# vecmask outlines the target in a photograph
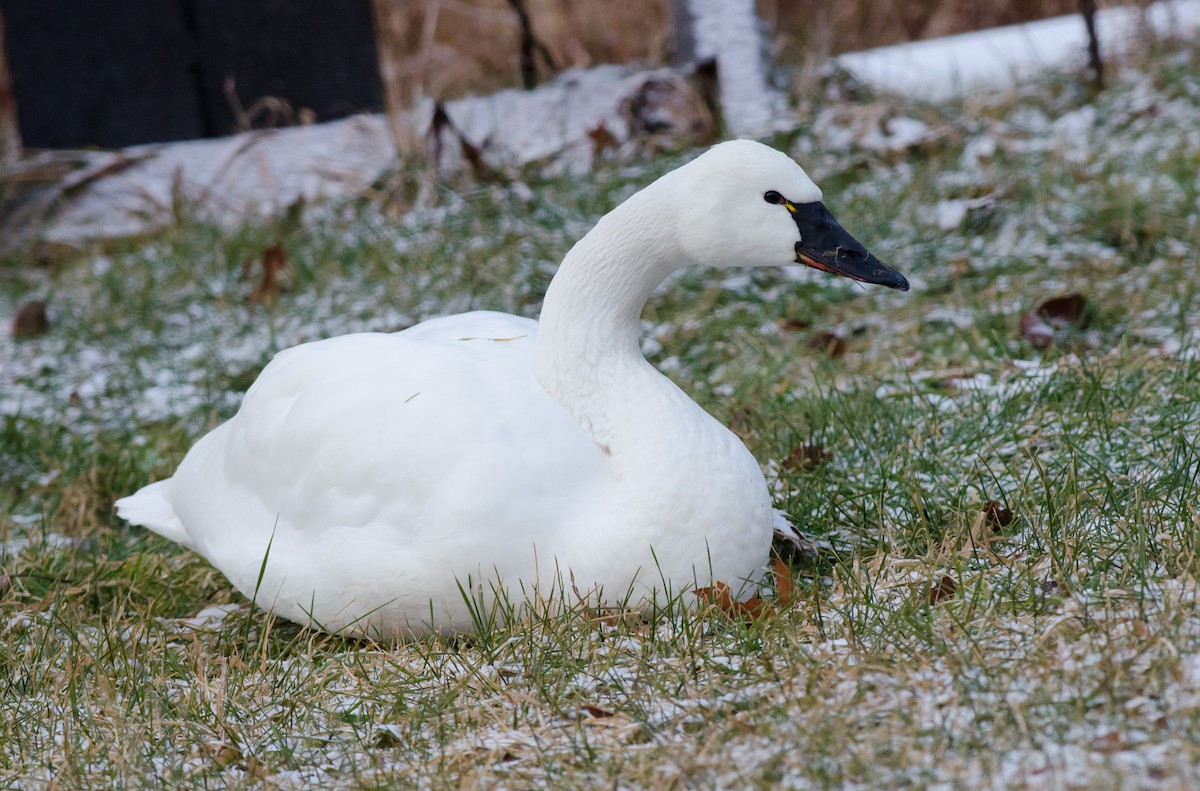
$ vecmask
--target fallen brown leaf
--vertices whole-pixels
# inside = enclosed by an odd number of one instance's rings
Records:
[[[266,778],[269,773],[264,765],[254,756],[248,756],[244,762],[243,767],[247,774],[259,780]]]
[[[743,601],[739,601],[733,598],[726,583],[717,580],[712,587],[697,588],[692,592],[698,597],[708,599],[717,610],[730,617],[742,617],[749,621],[757,620],[775,611],[773,606],[760,597],[756,597]]]
[[[782,608],[790,607],[796,600],[793,580],[790,568],[777,553],[773,562],[773,571],[775,583],[775,593],[778,606]]]
[[[777,324],[781,329],[788,331],[801,331],[809,328],[809,322],[802,319],[790,317],[778,319]]]
[[[1053,345],[1056,331],[1069,328],[1082,329],[1087,325],[1087,300],[1082,294],[1073,293],[1049,298],[1039,303],[1033,310],[1021,316],[1021,333],[1035,348],[1044,349]]]
[[[728,587],[725,583],[717,581],[712,587],[698,587],[693,592],[698,598],[709,599],[719,609],[725,612],[730,612],[733,608],[734,601]]]
[[[787,458],[783,463],[784,469],[795,471],[803,471],[812,470],[831,460],[833,456],[832,452],[819,444],[803,444],[792,449]]]
[[[32,300],[21,305],[15,313],[12,324],[12,337],[33,337],[45,334],[49,331],[49,321],[46,300]]]
[[[814,334],[810,339],[808,344],[810,348],[824,352],[829,358],[839,358],[844,355],[846,348],[846,343],[842,338],[831,332],[823,331]]]
[[[249,775],[259,779],[265,778],[269,773],[260,761],[253,756],[245,756],[239,748],[232,744],[226,743],[217,748],[208,748],[213,761],[218,767],[223,769],[232,766],[242,769]]]
[[[953,578],[948,575],[943,575],[939,581],[929,592],[928,600],[931,605],[937,604],[951,598],[956,594],[958,587],[957,583]]]
[[[758,620],[775,613],[776,609],[771,603],[759,597],[754,597],[748,600],[735,602],[735,614],[739,615],[750,621]]]
[[[251,304],[261,304],[270,306],[283,289],[279,276],[289,268],[285,250],[281,244],[276,243],[265,248],[262,255],[262,271],[260,281],[253,291],[247,296],[247,302]]]
[[[1011,510],[1003,506],[997,501],[992,500],[985,504],[983,511],[988,522],[997,527],[1006,527],[1012,523],[1013,519],[1013,514]]]
[[[1035,314],[1053,325],[1067,327],[1067,326],[1082,327],[1086,324],[1086,316],[1085,312],[1087,301],[1083,295],[1078,293],[1073,293],[1050,298],[1043,301],[1036,307]]]
[[[578,706],[581,712],[592,718],[599,719],[609,718],[614,716],[614,712],[609,711],[594,705],[585,703]]]

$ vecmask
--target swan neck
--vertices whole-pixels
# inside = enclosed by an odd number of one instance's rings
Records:
[[[666,208],[655,198],[661,184],[655,183],[607,214],[568,252],[548,289],[539,324],[538,376],[545,384],[558,378],[562,371],[572,375],[582,361],[597,365],[610,358],[643,360],[639,350],[640,317],[648,298],[669,273],[685,262],[671,235],[674,230]]]
[[[602,218],[566,255],[546,294],[538,330],[537,375],[540,384],[568,410],[597,443],[607,448],[621,430],[638,402],[655,401],[666,392],[678,389],[644,360],[639,345],[640,315],[653,290],[674,270],[687,263],[674,234],[670,183],[660,179]]]

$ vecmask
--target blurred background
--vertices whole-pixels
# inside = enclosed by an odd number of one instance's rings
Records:
[[[571,67],[634,62],[650,67],[679,62],[686,54],[678,43],[682,2],[613,3],[606,0],[309,0],[190,0],[138,4],[80,3],[70,0],[0,0],[4,52],[12,82],[7,90],[0,64],[0,125],[29,148],[117,147],[140,143],[219,136],[244,130],[325,121],[360,112],[411,107],[423,96],[442,100],[529,83],[522,66],[523,34],[532,33],[534,79],[543,80]],[[1076,0],[998,0],[984,4],[959,0],[759,0],[757,8],[771,57],[800,74],[834,54],[1076,12],[1081,6]]]

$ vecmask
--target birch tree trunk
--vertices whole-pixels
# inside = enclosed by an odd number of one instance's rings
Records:
[[[786,100],[770,86],[766,48],[753,0],[672,0],[671,8],[677,58],[688,56],[694,65],[711,59],[716,62],[721,112],[729,132],[736,137],[760,136],[771,132],[786,113]]]

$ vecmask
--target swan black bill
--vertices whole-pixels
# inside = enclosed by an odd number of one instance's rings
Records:
[[[845,230],[821,202],[789,205],[801,237],[795,246],[796,262],[827,272],[865,283],[876,284],[907,292],[910,287],[906,278],[879,260]]]

